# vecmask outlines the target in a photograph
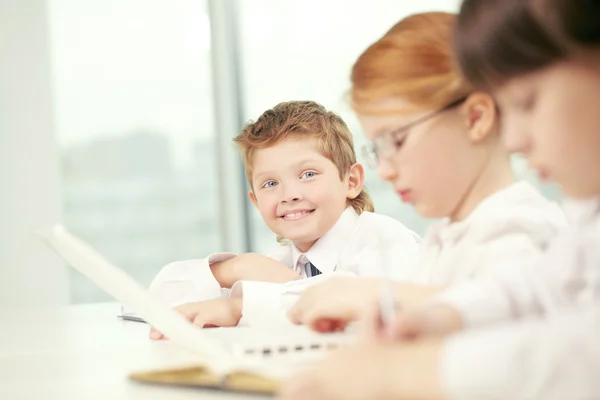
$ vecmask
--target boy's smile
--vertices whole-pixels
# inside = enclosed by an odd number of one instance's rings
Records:
[[[311,215],[312,215],[315,210],[313,209],[292,209],[294,210],[286,211],[279,217],[286,221],[296,221],[301,220]]]

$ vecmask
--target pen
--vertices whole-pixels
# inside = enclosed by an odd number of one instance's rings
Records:
[[[127,315],[117,315],[117,318],[128,321],[138,322],[142,323],[146,323],[146,321],[139,317]]]
[[[393,284],[393,280],[391,278],[390,265],[385,245],[385,241],[382,233],[380,233],[381,248],[380,259],[382,271],[382,275],[379,299],[379,316],[382,332],[387,336],[391,336],[392,332],[389,331],[395,322],[398,310],[398,305],[395,299]]]

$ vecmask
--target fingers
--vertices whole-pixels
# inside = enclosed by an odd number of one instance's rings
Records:
[[[204,328],[207,323],[205,316],[198,314],[197,314],[191,321],[193,325],[198,327],[200,328]]]
[[[287,315],[291,322],[298,324],[303,324],[316,331],[321,332],[329,332],[343,330],[349,323],[355,319],[358,311],[351,306],[342,302],[336,302],[334,298],[327,301],[321,301],[321,296],[312,296],[312,293],[305,293],[301,299],[290,310]]]
[[[381,341],[379,340],[404,341],[413,340],[425,336],[434,336],[447,334],[462,329],[464,323],[460,314],[454,308],[446,306],[438,306],[425,308],[416,310],[403,314],[399,314],[396,319],[390,326],[384,326],[380,317],[380,311],[378,306],[374,305],[364,317],[360,326],[359,335],[359,340],[364,341]]]
[[[176,307],[172,310],[184,316],[188,321],[193,322],[197,315],[197,311],[195,311],[196,303],[190,303],[180,306]],[[151,326],[149,333],[149,338],[153,340],[162,340],[167,339],[162,332]]]
[[[320,297],[317,287],[308,287],[302,294],[300,298],[288,312],[287,315],[289,320],[295,324],[302,324],[306,323],[305,318],[306,313],[314,307],[315,303]]]
[[[428,325],[427,317],[426,313],[420,312],[409,313],[406,317],[397,320],[391,330],[392,338],[396,340],[412,340],[420,337],[428,333],[433,333],[428,331],[427,327]]]
[[[288,311],[287,315],[288,319],[293,323],[298,325],[302,323],[302,305],[298,302]]]
[[[343,309],[336,309],[335,306],[325,304],[321,306],[318,306],[305,315],[302,322],[315,331],[324,333],[327,332],[334,332],[344,330],[348,324],[354,320],[355,316],[352,311]]]
[[[324,319],[326,318],[315,321],[312,325],[308,326],[313,330],[320,333],[324,333],[341,332],[345,330],[348,324],[349,323],[345,321],[341,321],[333,319]]]
[[[383,336],[382,326],[381,322],[379,304],[374,303],[370,306],[365,308],[365,311],[363,312],[358,325],[358,337],[360,342],[368,342],[380,340]]]
[[[153,340],[160,340],[165,339],[165,336],[159,331],[156,328],[152,327],[151,328],[149,332],[149,338]]]

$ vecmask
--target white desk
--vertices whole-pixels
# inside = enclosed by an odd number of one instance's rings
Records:
[[[147,338],[148,326],[141,323],[121,321],[116,316],[121,309],[116,303],[72,306],[57,310],[14,312],[0,312],[0,399],[12,400],[31,399],[100,399],[104,400],[139,399],[147,400],[210,399],[261,399],[266,397],[251,395],[243,395],[203,389],[171,387],[143,384],[130,381],[127,377],[128,371],[180,365],[193,362],[193,356],[168,342],[153,342]]]

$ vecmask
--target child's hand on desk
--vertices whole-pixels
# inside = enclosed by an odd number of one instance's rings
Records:
[[[216,263],[211,265],[211,270],[213,274],[222,287],[229,288],[239,280],[248,280],[268,282],[286,282],[301,279],[300,275],[283,264],[260,254],[249,253],[243,254],[222,262]]]
[[[421,341],[408,344],[384,344],[380,342],[369,343],[343,349],[333,352],[313,368],[291,377],[282,386],[279,397],[284,400],[304,400],[347,399],[351,400],[378,399],[402,400],[429,399],[433,400],[442,398],[438,374],[442,343],[437,340],[432,341]]]
[[[350,322],[366,318],[370,320],[375,312],[372,306],[376,303],[381,289],[381,278],[351,278],[345,277],[343,278],[333,278],[321,284],[313,286],[305,290],[299,300],[289,312],[288,316],[291,321],[298,324],[304,324],[319,332],[329,332],[344,329]],[[395,282],[394,287],[394,294],[402,312],[418,307],[425,303],[432,297],[440,292],[443,288],[409,283]],[[380,312],[377,307],[376,312]]]
[[[310,287],[305,290],[298,301],[288,312],[289,319],[296,324],[304,324],[319,332],[330,332],[344,329],[348,324],[366,312],[365,308],[375,301],[379,287],[379,279],[373,278],[360,278],[338,277]]]
[[[182,314],[191,322],[195,325],[201,328],[208,327],[234,326],[238,324],[242,315],[242,298],[234,297],[232,298],[223,298],[199,302],[189,303],[175,308],[176,311]],[[149,337],[154,340],[166,339],[164,335],[154,328],[150,329]]]

